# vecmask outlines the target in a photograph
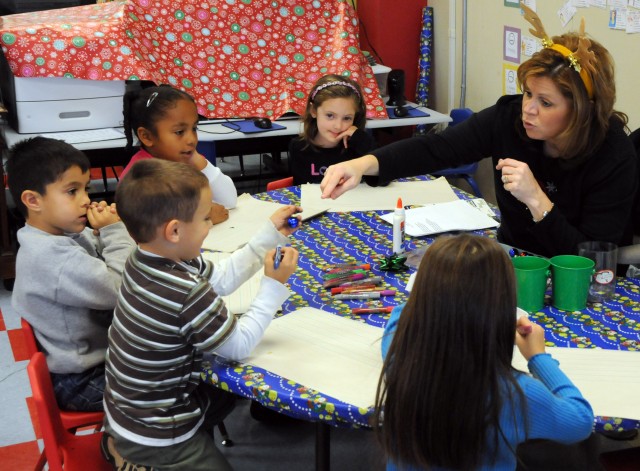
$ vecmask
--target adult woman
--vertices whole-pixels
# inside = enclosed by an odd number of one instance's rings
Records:
[[[527,14],[545,47],[518,68],[518,82],[524,94],[501,97],[494,106],[473,115],[470,119],[439,134],[413,138],[391,144],[363,157],[329,167],[321,184],[324,198],[335,198],[358,184],[363,175],[379,177],[366,179],[369,184],[380,184],[399,177],[426,173],[491,157],[495,166],[494,179],[502,221],[498,236],[501,241],[541,255],[550,256],[561,253],[575,253],[579,242],[586,240],[602,240],[622,244],[630,242],[625,230],[628,224],[637,183],[635,152],[625,132],[627,116],[614,110],[615,90],[613,61],[607,50],[597,42],[588,40],[583,34],[571,33],[549,39],[534,13],[528,10]]]

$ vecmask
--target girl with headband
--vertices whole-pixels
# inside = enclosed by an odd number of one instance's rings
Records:
[[[330,74],[319,79],[311,89],[305,113],[302,119],[303,131],[298,138],[291,141],[289,148],[289,156],[294,184],[320,183],[326,169],[329,165],[364,155],[374,149],[374,141],[365,130],[366,118],[366,106],[360,86],[354,81],[340,75]]]
[[[393,143],[360,158],[329,167],[321,184],[324,198],[336,198],[358,184],[364,174],[368,183],[376,185],[401,177],[428,173],[477,161],[490,156],[493,162],[496,198],[501,214],[501,225],[497,233],[500,241],[543,256],[577,253],[577,243],[588,240],[600,240],[625,245],[631,242],[630,217],[638,180],[635,151],[627,135],[627,116],[614,109],[616,94],[612,56],[600,43],[585,36],[584,29],[548,38],[536,14],[524,6],[525,18],[535,27],[531,31],[542,40],[544,47],[519,67],[517,75],[522,94],[504,96],[494,105],[475,114],[467,120],[438,134],[416,137]]]

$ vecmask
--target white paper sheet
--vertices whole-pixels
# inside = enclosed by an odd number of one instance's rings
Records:
[[[303,308],[272,321],[263,338],[252,354],[244,363],[255,365],[312,389],[361,408],[367,408],[374,405],[376,388],[382,368],[380,339],[383,333],[383,329],[345,318],[313,308]]]
[[[405,212],[405,234],[416,237],[452,231],[469,231],[499,226],[498,222],[464,200],[459,200],[429,205],[418,208],[410,209]],[[393,224],[393,212],[380,217],[386,222]]]
[[[214,225],[203,243],[203,248],[209,250],[231,253],[246,244],[271,216],[276,210],[284,206],[280,204],[262,201],[254,198],[250,195],[245,193],[238,197],[237,206],[229,211],[229,219],[219,224]]]
[[[567,375],[590,403],[596,416],[616,417],[640,420],[640,352],[599,349],[559,348],[546,348],[546,351],[559,361],[561,370]],[[515,347],[512,365],[520,370],[527,372],[527,362]]]
[[[226,296],[222,296],[228,311],[233,314],[244,314],[249,308],[253,300],[258,293],[260,287],[261,281],[264,276],[264,270],[261,269],[252,277],[244,283],[234,292]],[[222,260],[229,257],[230,253],[214,252],[204,252],[202,256],[216,264]]]
[[[398,198],[402,198],[403,205],[419,205],[444,202],[457,200],[458,198],[445,178],[441,177],[433,181],[399,182],[395,181],[384,187],[372,187],[364,183],[344,194],[335,200],[321,199],[320,184],[307,184],[301,185],[301,207],[324,208],[331,212],[367,211],[374,210],[391,210],[395,209]]]
[[[278,209],[287,205],[259,200],[246,193],[238,197],[237,206],[229,211],[229,219],[212,227],[202,246],[203,249],[230,253],[245,245],[272,215]],[[303,212],[299,213],[302,222],[325,212],[326,208],[303,207]]]

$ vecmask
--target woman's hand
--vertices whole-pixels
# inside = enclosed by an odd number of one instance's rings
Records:
[[[534,220],[538,220],[542,218],[545,211],[550,211],[553,205],[551,201],[543,191],[529,167],[526,163],[513,159],[499,159],[496,170],[501,171],[502,175],[501,179],[505,189],[528,207]]]
[[[210,213],[210,218],[213,225],[218,224],[225,221],[229,218],[229,210],[224,207],[224,206],[214,202],[212,202]]]
[[[347,191],[357,186],[360,182],[363,175],[377,175],[379,171],[378,159],[373,155],[369,154],[362,157],[339,163],[328,167],[320,184],[323,199],[329,198],[335,199]]]

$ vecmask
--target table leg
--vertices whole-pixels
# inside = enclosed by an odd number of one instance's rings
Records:
[[[322,422],[316,422],[316,443],[315,448],[316,458],[316,471],[330,471],[330,426]]]

